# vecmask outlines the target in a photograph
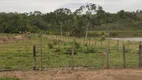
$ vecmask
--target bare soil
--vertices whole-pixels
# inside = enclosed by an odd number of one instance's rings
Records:
[[[142,70],[140,69],[112,69],[104,70],[106,69],[100,70],[67,70],[57,69],[55,70],[39,71],[16,71],[4,72],[0,72],[0,77],[15,77],[19,78],[23,80],[142,80]]]
[[[24,40],[26,38],[24,36],[20,35],[16,36],[7,37],[3,36],[0,36],[0,43],[5,43],[11,41],[17,41]]]

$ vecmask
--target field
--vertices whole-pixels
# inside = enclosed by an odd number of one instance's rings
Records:
[[[54,80],[95,80],[93,79],[100,80],[133,80],[138,79],[136,80],[141,80],[142,76],[140,73],[142,73],[141,69],[137,69],[139,65],[139,42],[129,41],[125,41],[109,40],[105,39],[104,41],[100,41],[101,37],[93,37],[89,38],[85,41],[84,38],[80,38],[64,36],[61,38],[59,35],[33,34],[27,36],[19,34],[1,34],[0,39],[0,72],[0,80]],[[34,44],[36,47],[36,67],[37,71],[36,71],[32,71],[33,67],[33,48]],[[122,45],[125,45],[126,49],[126,68],[128,69],[123,69],[124,67],[123,56],[123,52]],[[110,49],[109,56],[109,68],[111,69],[106,69],[107,68],[107,55],[106,51],[109,43]],[[72,55],[71,55],[73,47],[73,43],[75,47],[74,53],[75,51],[73,63],[72,60]],[[74,70],[70,70],[72,66],[74,66]],[[42,68],[45,71],[38,71]],[[42,57],[41,55],[42,52]]]
[[[37,69],[41,68],[41,64],[44,69],[49,68],[56,68],[71,67],[72,65],[75,67],[84,67],[93,68],[97,69],[106,68],[107,65],[106,60],[107,55],[106,52],[107,47],[108,43],[108,40],[105,40],[101,42],[99,37],[95,38],[91,38],[87,40],[84,43],[84,38],[80,38],[70,37],[65,36],[61,38],[59,37],[61,36],[53,35],[47,35],[43,34],[42,36],[37,34],[31,34],[30,37],[25,37],[21,39],[17,39],[13,40],[11,39],[4,42],[1,42],[0,49],[0,68],[1,70],[10,69],[28,69],[28,70],[33,68],[33,45],[36,45],[36,49],[37,55],[36,63]],[[138,52],[139,46],[139,42],[133,42],[123,41],[119,42],[119,46],[118,43],[118,42],[114,40],[110,40],[110,49],[109,60],[109,64],[111,68],[123,68],[123,53],[122,44],[124,44],[126,48],[126,67],[129,68],[134,68],[138,67],[139,63]],[[75,47],[74,64],[72,64],[72,58],[70,54],[71,54],[72,50],[73,40],[75,40]],[[23,35],[15,34],[1,34],[1,36],[21,36]],[[41,52],[42,54],[42,64],[41,61]]]

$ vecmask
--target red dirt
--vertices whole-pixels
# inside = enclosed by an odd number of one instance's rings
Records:
[[[111,69],[107,70],[56,70],[40,71],[18,71],[4,72],[0,72],[0,77],[17,77],[23,80],[142,80],[142,70],[140,69]]]

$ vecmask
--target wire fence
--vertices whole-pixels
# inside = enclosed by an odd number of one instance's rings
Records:
[[[99,41],[99,40],[93,38],[86,40],[83,39],[85,38],[79,38],[69,37],[61,38],[58,36],[50,36],[42,35],[44,36],[40,37],[37,35],[33,35],[31,39],[22,40],[9,42],[0,44],[0,70],[7,70],[24,69],[43,70],[47,68],[59,68],[70,67],[73,69],[76,67],[83,67],[99,69],[106,68],[136,68],[142,66],[142,47],[141,43],[137,42],[126,41],[112,40]]]

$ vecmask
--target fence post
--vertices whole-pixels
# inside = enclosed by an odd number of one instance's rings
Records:
[[[125,49],[125,45],[123,43],[123,67],[126,68],[126,58]]]
[[[119,52],[119,40],[117,40],[117,49]]]
[[[71,57],[72,55],[72,70],[74,70],[74,52],[75,48],[74,41],[76,40],[73,40],[72,52]]]
[[[43,48],[42,43],[42,33],[41,35],[40,44],[41,42],[40,47],[40,70],[43,70],[43,65],[42,67],[43,59],[43,53],[42,46]]]
[[[109,47],[107,45],[106,55],[106,59],[107,63],[106,67],[109,68]]]
[[[89,36],[89,45],[90,47],[90,42],[91,38]]]
[[[36,70],[36,46],[34,44],[33,49],[33,70]]]
[[[140,43],[139,46],[139,67],[142,67],[142,45]]]
[[[108,46],[110,52],[110,39],[108,39]]]
[[[106,58],[107,64],[107,68],[109,68],[109,59],[110,47],[110,40],[108,38],[108,43],[106,53],[107,53]]]

